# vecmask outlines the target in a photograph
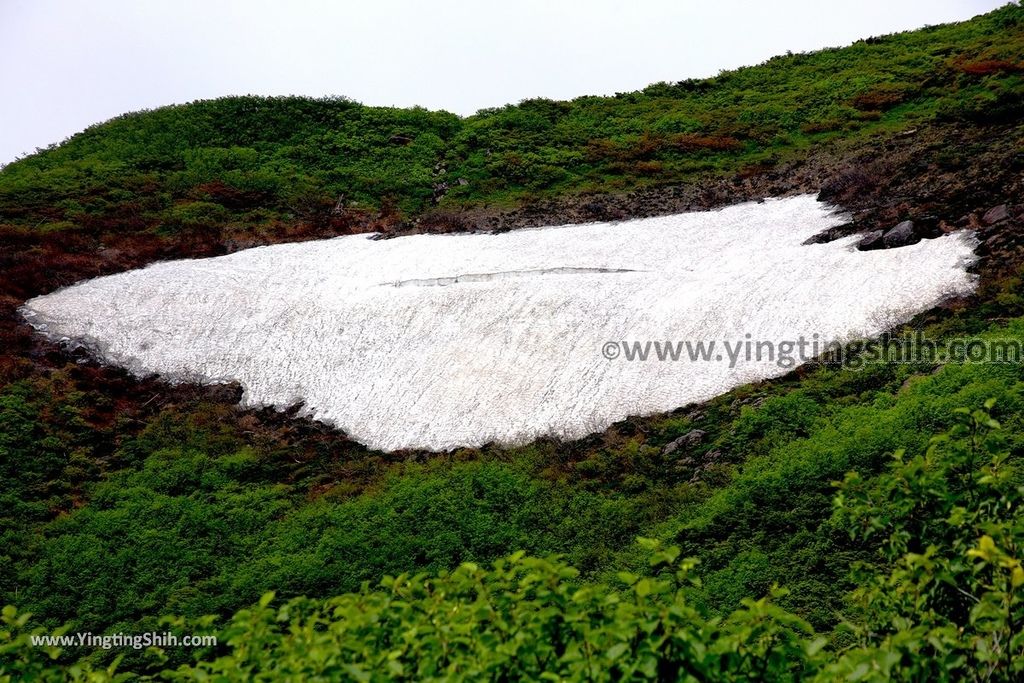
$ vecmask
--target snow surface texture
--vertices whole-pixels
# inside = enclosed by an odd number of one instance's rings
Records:
[[[520,230],[502,234],[424,235],[374,241],[363,235],[251,249],[216,258],[158,263],[142,269],[87,281],[28,302],[22,312],[45,335],[88,343],[107,360],[140,373],[159,373],[177,381],[238,381],[245,389],[243,404],[285,407],[304,401],[303,413],[339,427],[359,441],[378,449],[420,448],[442,450],[491,442],[522,443],[544,435],[579,438],[627,416],[661,412],[718,395],[737,385],[787,372],[773,361],[695,362],[606,360],[601,351],[607,341],[687,341],[794,340],[800,336],[842,341],[876,335],[951,296],[971,292],[975,279],[965,271],[973,258],[974,238],[963,232],[893,250],[856,251],[857,236],[819,245],[801,245],[811,235],[845,221],[810,195],[703,212],[619,222]]]

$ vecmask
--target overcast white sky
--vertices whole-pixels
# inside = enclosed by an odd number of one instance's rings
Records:
[[[464,114],[534,96],[560,98],[634,90],[653,82],[711,75],[722,69],[760,62],[776,54],[846,44],[863,37],[967,18],[1005,4],[1005,0],[632,0],[504,0],[364,0],[357,2],[314,0],[0,0],[0,163],[62,139],[90,125],[128,111],[232,94],[344,95],[371,105],[418,105]]]

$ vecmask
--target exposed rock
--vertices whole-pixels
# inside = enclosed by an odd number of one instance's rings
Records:
[[[855,197],[862,197],[871,195],[877,190],[880,174],[877,169],[859,165],[849,165],[829,177],[821,186],[818,196],[819,201],[839,204],[843,204]]]
[[[883,243],[885,248],[894,248],[908,245],[920,241],[920,237],[916,235],[913,222],[908,220],[898,224],[884,234]]]
[[[819,197],[849,212],[859,232],[889,228],[909,215],[914,215],[916,237],[928,238],[952,227],[978,229],[983,211],[973,212],[977,206],[994,206],[1006,198],[1019,195],[1024,184],[1024,156],[1013,142],[1013,125],[996,129],[964,124],[919,125],[914,135],[892,136],[881,148],[875,139],[840,150],[829,145],[809,151],[807,156],[785,162],[777,160],[744,168],[737,176],[639,188],[628,192],[574,194],[557,198],[537,199],[516,207],[493,205],[468,207],[467,225],[496,232],[525,227],[627,219],[709,209],[771,197],[820,192]],[[987,151],[974,156],[955,151],[977,147]],[[924,219],[924,211],[935,216],[934,226]],[[818,239],[827,242],[839,230]],[[953,149],[956,163],[946,158]]]
[[[983,215],[982,220],[986,225],[991,225],[1001,221],[1006,220],[1009,216],[1008,208],[1006,204],[1003,204],[992,208]]]
[[[975,251],[978,255],[985,256],[990,254],[1004,243],[1002,236],[998,234],[986,238],[983,243],[978,246]]]
[[[409,136],[400,134],[395,134],[389,138],[389,143],[402,146],[407,145],[413,142],[413,138]]]
[[[217,401],[222,401],[231,404],[237,404],[241,399],[244,392],[243,387],[236,380],[228,383],[211,385],[208,392],[212,400]],[[295,413],[299,412],[297,407]]]
[[[763,404],[767,400],[767,396],[763,395],[749,395],[749,396],[737,398],[730,403],[730,410],[734,412],[739,411],[744,406],[748,406],[752,408],[756,408]]]
[[[883,241],[884,231],[880,230],[876,230],[865,234],[864,238],[858,243],[857,248],[862,251],[880,249],[884,247]]]
[[[862,228],[855,222],[849,222],[823,231],[809,238],[803,242],[804,245],[819,244],[827,243],[851,235],[856,234]]]
[[[917,237],[923,239],[933,239],[942,236],[946,232],[943,228],[943,220],[936,215],[928,214],[919,216],[914,220],[914,232]]]
[[[440,202],[448,192],[450,188],[448,181],[442,181],[433,184],[433,194],[432,201],[436,204]]]
[[[662,452],[663,455],[668,455],[673,453],[680,449],[687,449],[700,444],[707,433],[699,429],[695,429],[677,438],[665,446]]]
[[[335,216],[339,216],[343,214],[345,210],[346,195],[343,193],[338,196],[332,209],[331,214]]]
[[[723,459],[723,452],[717,449],[714,449],[696,458],[690,457],[681,459],[678,463],[676,469],[681,474],[686,475],[689,474],[689,483],[698,483],[704,480],[705,475],[709,468],[718,462]]]

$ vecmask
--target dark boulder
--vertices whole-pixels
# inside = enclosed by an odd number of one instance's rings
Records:
[[[880,249],[884,247],[883,241],[884,231],[880,230],[876,230],[865,234],[862,240],[858,243],[857,248],[862,251]]]
[[[827,229],[814,235],[803,242],[802,245],[822,244],[837,240],[857,233],[861,227],[857,223],[853,222],[849,222],[838,226]]]
[[[902,222],[885,232],[883,239],[884,248],[893,248],[905,246],[920,241],[920,237],[916,234],[913,222],[908,220]]]
[[[983,223],[987,225],[992,225],[996,223],[1007,219],[1009,215],[1007,204],[1003,204],[992,208],[985,213],[982,218]]]

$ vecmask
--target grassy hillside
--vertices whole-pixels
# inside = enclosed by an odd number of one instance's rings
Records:
[[[495,561],[489,570],[471,562],[434,576],[404,573],[327,600],[297,598],[275,607],[272,591],[220,628],[209,619],[166,618],[162,627],[217,639],[196,648],[195,663],[174,666],[165,647],[148,647],[143,661],[124,667],[119,659],[104,668],[85,660],[63,671],[47,660],[59,656],[63,628],[52,633],[27,627],[27,616],[7,607],[0,618],[6,629],[0,636],[0,671],[15,680],[283,680],[554,680],[819,681],[962,680],[1017,681],[1023,672],[1024,569],[1019,556],[1024,528],[1019,512],[1024,486],[996,422],[986,411],[962,409],[956,424],[917,456],[898,451],[884,472],[870,481],[850,472],[839,486],[832,524],[860,540],[881,544],[876,561],[856,564],[858,617],[842,627],[844,646],[831,646],[809,623],[775,604],[790,592],[773,585],[760,600],[747,598],[723,619],[692,600],[702,589],[695,558],[680,559],[680,547],[640,538],[647,566],[638,572],[618,571],[612,584],[581,582],[579,571],[557,559],[529,558],[521,551]]]
[[[108,632],[159,629],[163,616],[228,618],[272,590],[278,602],[238,613],[221,631],[223,645],[182,678],[260,670],[306,678],[303,662],[334,678],[459,676],[534,679],[545,669],[572,681],[596,670],[712,680],[883,678],[896,665],[918,681],[972,675],[1012,681],[1024,656],[1019,568],[1022,533],[1017,470],[1024,439],[1024,372],[1019,364],[890,364],[854,369],[812,364],[778,381],[740,388],[705,405],[624,422],[580,442],[466,449],[444,455],[372,452],[317,424],[264,411],[239,411],[232,388],[173,387],[100,366],[35,339],[14,312],[24,299],[82,279],[166,258],[217,254],[254,244],[372,230],[459,229],[471,217],[520,210],[581,195],[681,189],[698,197],[709,188],[762,182],[789,192],[788,164],[809,163],[849,208],[933,222],[937,229],[981,228],[984,241],[979,294],[913,321],[933,339],[978,335],[1024,341],[1024,273],[1018,196],[1024,163],[1024,8],[1011,5],[968,22],[862,41],[850,47],[782,57],[705,80],[653,85],[640,92],[562,102],[533,100],[464,118],[441,112],[366,107],[341,99],[227,98],[126,115],[0,169],[0,604],[16,605],[0,635],[0,679],[37,680],[43,650],[28,655],[21,636],[30,629]],[[190,663],[189,651],[175,650],[166,661],[131,651],[120,667],[150,674]],[[107,665],[115,653],[65,649],[56,661]],[[674,569],[654,576],[636,536],[657,538],[660,563]],[[1008,218],[989,226],[981,215],[995,199],[1011,202]],[[515,551],[562,560],[519,560],[492,571],[479,568]],[[465,608],[472,615],[438,636],[436,616]],[[586,670],[573,656],[590,637],[603,648]],[[378,585],[383,576],[420,572],[434,576]],[[519,595],[524,571],[547,592]],[[1002,425],[955,411],[983,407]],[[840,499],[849,510],[835,512],[836,486],[853,469]],[[929,449],[930,436],[952,429],[951,440]],[[665,445],[701,430],[685,450]],[[280,625],[294,621],[302,636],[284,634]],[[682,556],[700,560],[675,576]]]
[[[528,100],[461,119],[445,112],[366,107],[341,98],[329,99],[235,97],[126,115],[93,127],[57,146],[7,166],[0,175],[0,214],[13,225],[52,230],[82,224],[113,228],[169,230],[318,216],[327,221],[340,196],[347,207],[393,206],[411,217],[430,207],[441,183],[448,183],[447,202],[523,200],[539,194],[627,189],[645,184],[682,181],[707,172],[729,172],[772,162],[826,139],[847,138],[906,127],[937,117],[980,122],[1018,121],[1024,112],[1021,96],[1024,44],[1019,8],[1009,7],[965,23],[864,40],[848,47],[774,58],[759,66],[725,72],[711,79],[656,84],[638,92],[568,101]]]

